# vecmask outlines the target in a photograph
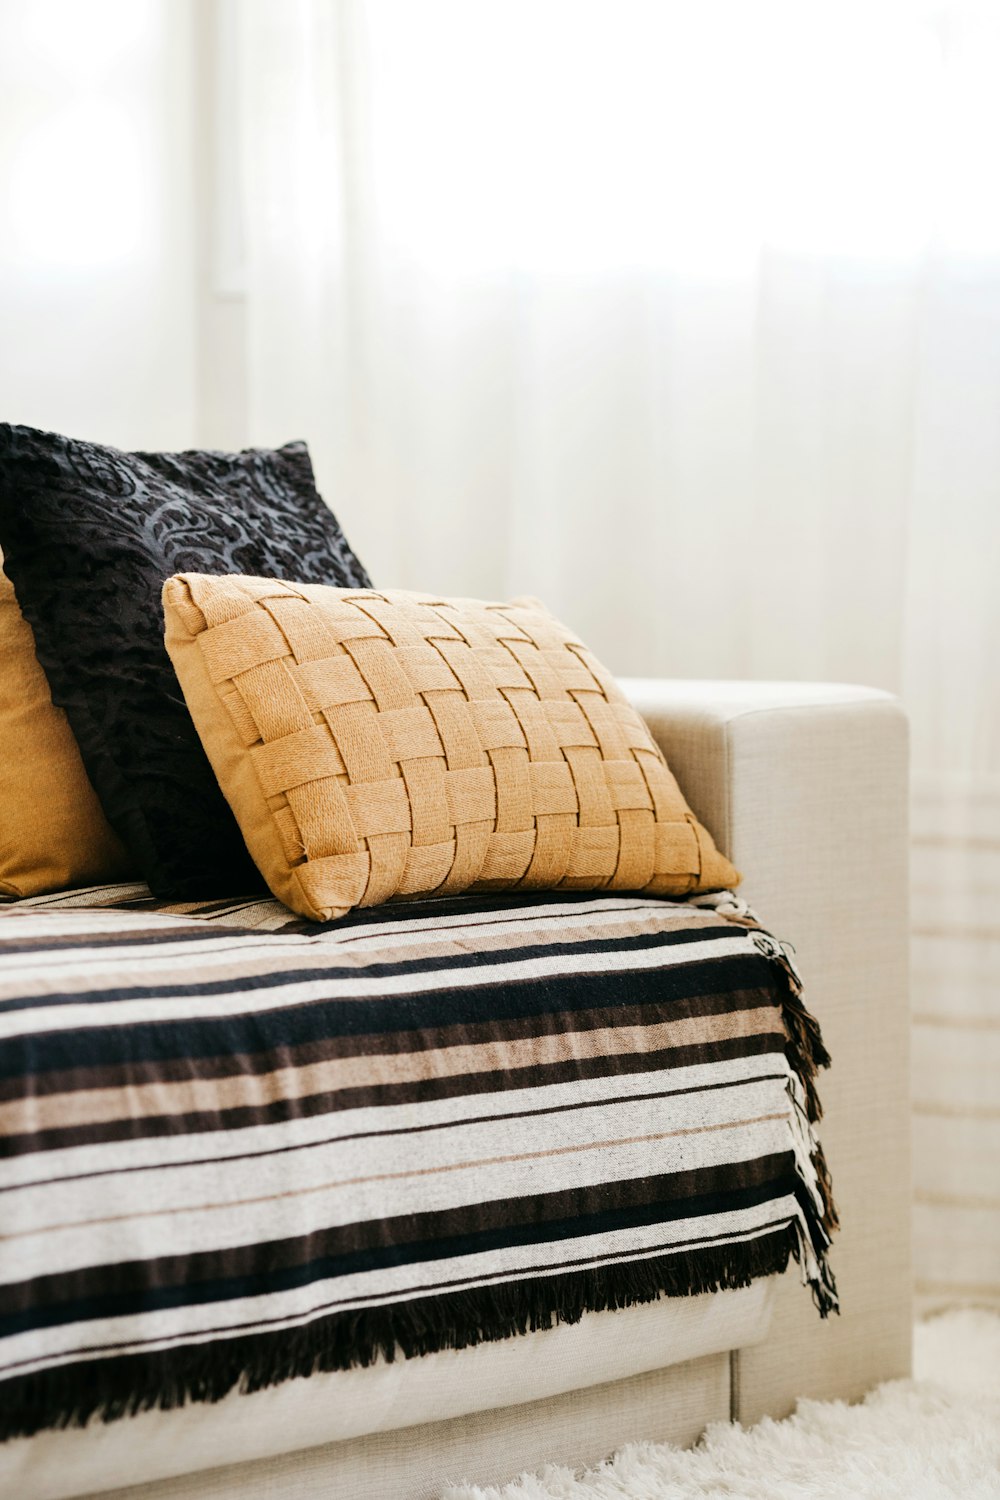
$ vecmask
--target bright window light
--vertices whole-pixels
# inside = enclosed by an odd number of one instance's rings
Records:
[[[868,0],[615,0],[508,0],[501,5],[455,0],[372,0],[360,10],[370,83],[370,181],[382,230],[398,255],[444,271],[516,268],[558,272],[628,266],[713,272],[743,266],[763,248],[876,259],[917,256],[940,235],[942,209],[972,237],[1000,248],[1000,210],[986,186],[1000,115],[1000,37],[968,7]],[[993,37],[948,73],[964,36]]]
[[[70,104],[24,135],[11,169],[8,186],[9,231],[14,253],[30,263],[85,266],[129,260],[142,245],[148,211],[142,171],[142,154],[134,134],[134,123],[127,110],[94,99]]]
[[[4,259],[32,267],[84,268],[125,263],[150,244],[155,232],[158,161],[146,89],[163,39],[161,7],[153,0],[21,0],[0,13],[0,92],[4,99],[0,148],[0,179]]]

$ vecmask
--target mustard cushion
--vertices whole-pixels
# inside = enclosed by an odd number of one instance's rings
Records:
[[[273,893],[299,914],[321,922],[397,897],[509,888],[632,890],[677,895],[733,886],[740,877],[692,814],[647,727],[610,676],[581,642],[534,600],[497,604],[396,591],[382,593],[232,576],[182,574],[165,584],[166,643],[195,726],[255,861]]]
[[[32,630],[22,615],[10,580],[0,571],[0,893],[11,898],[33,896],[72,886],[112,882],[130,876],[132,866],[120,841],[110,827],[85,772],[77,745],[62,709],[53,706],[46,677],[36,658]]]

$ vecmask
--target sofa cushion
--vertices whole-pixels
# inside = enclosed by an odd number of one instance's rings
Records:
[[[22,897],[124,878],[130,873],[129,856],[108,823],[88,779],[64,712],[53,705],[46,677],[38,663],[31,628],[22,616],[11,581],[0,571],[0,855],[0,896]]]
[[[352,586],[370,581],[317,492],[305,444],[237,453],[128,453],[23,427],[0,424],[0,545],[56,704],[64,709],[104,812],[154,890],[179,895],[254,888],[260,881],[189,720],[162,642],[161,586],[179,568],[288,573],[298,578]]]
[[[607,1452],[622,1440],[624,1409],[632,1436],[692,1443],[708,1421],[729,1419],[729,1351],[757,1343],[769,1333],[777,1279],[768,1277],[742,1288],[582,1315],[579,1322],[540,1329],[497,1342],[324,1373],[249,1392],[234,1390],[219,1401],[149,1410],[107,1426],[72,1427],[0,1443],[0,1495],[21,1500],[139,1500],[139,1487],[184,1474],[183,1500],[263,1500],[252,1463],[266,1459],[267,1497],[301,1496],[298,1464],[322,1474],[320,1493],[324,1500],[354,1495],[386,1500],[366,1437],[394,1434],[408,1477],[392,1494],[414,1496],[413,1464],[437,1460],[436,1486],[425,1493],[438,1493],[445,1474],[461,1473],[460,1432],[468,1443],[489,1434],[511,1469],[511,1396],[517,1399],[517,1417],[530,1426],[539,1464],[561,1451],[568,1463]],[[128,1486],[125,1496],[103,1492]],[[412,1430],[433,1423],[433,1432]]]
[[[648,729],[609,674],[577,638],[535,601],[494,604],[401,592],[347,591],[271,580],[186,574],[165,585],[166,641],[193,720],[250,850],[272,892],[300,914],[322,921],[399,896],[510,888],[638,890],[672,896],[733,886],[740,877],[690,810]]]
[[[696,897],[688,905],[643,896],[569,894],[469,897],[376,908],[317,929],[273,902],[98,911],[59,896],[0,909],[0,1399],[0,1437],[263,1387],[291,1377],[475,1345],[609,1308],[745,1285],[798,1259],[822,1311],[836,1305],[825,1257],[835,1217],[816,1136],[815,1068],[827,1058],[780,950],[733,897]]]

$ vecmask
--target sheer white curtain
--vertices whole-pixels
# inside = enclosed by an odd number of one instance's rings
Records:
[[[326,492],[379,583],[477,594],[538,593],[622,673],[844,678],[901,690],[913,715],[916,780],[915,906],[918,1265],[924,1296],[1000,1295],[1000,1210],[988,1169],[1000,1162],[998,985],[1000,854],[1000,703],[996,683],[1000,604],[1000,199],[994,184],[1000,135],[1000,13],[994,5],[604,0],[242,0],[238,7],[245,153],[250,430],[255,441],[307,436]]]
[[[193,127],[188,113],[193,83],[192,18],[188,5],[154,0],[0,0],[0,408],[4,419],[130,447],[190,446],[196,419],[196,340],[194,207],[189,190]]]

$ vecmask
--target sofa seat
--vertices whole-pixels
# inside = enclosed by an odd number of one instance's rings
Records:
[[[818,1147],[803,1119],[822,1043],[791,1039],[797,1001],[778,949],[733,896],[680,900],[574,893],[462,897],[388,907],[311,929],[265,902],[256,913],[133,905],[39,910],[21,902],[0,913],[0,1036],[3,1040],[0,1177],[9,1232],[0,1244],[0,1409],[7,1438],[187,1400],[201,1405],[327,1371],[337,1416],[325,1439],[359,1436],[411,1409],[434,1421],[508,1401],[511,1388],[551,1396],[581,1363],[539,1333],[607,1309],[644,1310],[658,1298],[746,1288],[798,1258],[823,1309],[835,1293],[824,1267],[831,1214]],[[672,1333],[647,1317],[626,1324],[644,1368],[733,1345],[725,1305],[710,1304]],[[628,1342],[606,1321],[586,1385],[615,1377]],[[434,1377],[399,1374],[402,1357],[447,1355]],[[505,1342],[507,1357],[484,1361],[478,1349]],[[514,1334],[539,1330],[536,1357]],[[304,1415],[322,1396],[322,1384],[304,1395]]]
[[[797,1273],[757,1280],[748,1288],[584,1314],[578,1323],[361,1369],[328,1370],[255,1392],[63,1431],[46,1430],[0,1444],[0,1492],[29,1500],[99,1491],[111,1500],[295,1500],[434,1500],[450,1477],[494,1484],[547,1460],[587,1464],[632,1439],[692,1441],[707,1421],[785,1414],[799,1396],[856,1398],[875,1381],[906,1373],[910,1303],[906,1256],[905,723],[886,696],[856,689],[645,682],[629,685],[701,818],[746,875],[746,892],[781,936],[794,940],[810,1003],[823,1024],[836,1064],[823,1089],[829,1109],[824,1123],[845,1230],[834,1251],[845,1315],[820,1322]],[[95,893],[82,891],[38,906],[91,911]],[[117,891],[115,904],[135,903],[137,892]],[[864,860],[858,864],[857,828],[864,830]],[[495,1394],[508,1404],[488,1411]],[[452,1406],[436,1407],[439,1389]]]
[[[126,1421],[49,1432],[0,1444],[0,1495],[26,1500],[64,1500],[227,1465],[241,1465],[330,1444],[507,1407],[537,1402],[716,1355],[723,1361],[730,1348],[750,1346],[767,1337],[776,1283],[766,1277],[745,1288],[611,1311],[585,1313],[580,1321],[488,1344],[350,1370],[314,1374],[247,1395],[235,1391],[216,1404],[191,1403],[169,1411],[142,1412]]]

